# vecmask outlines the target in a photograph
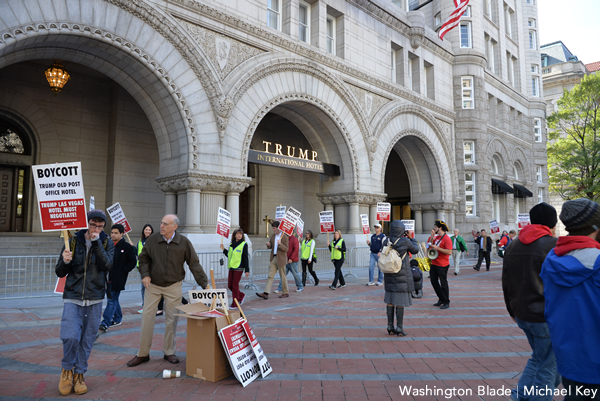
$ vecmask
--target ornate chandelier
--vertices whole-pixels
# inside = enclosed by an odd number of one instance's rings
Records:
[[[70,75],[59,61],[57,61],[45,71],[46,78],[55,96],[60,92],[69,79]]]

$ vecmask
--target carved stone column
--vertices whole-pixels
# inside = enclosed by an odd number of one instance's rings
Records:
[[[335,218],[336,228],[340,228],[349,234],[362,234],[360,218],[360,205],[374,205],[369,207],[370,219],[370,224],[374,224],[376,217],[376,203],[385,200],[385,194],[376,194],[356,192],[350,193],[326,194],[317,194],[320,200],[325,206],[326,210],[330,210],[327,205],[334,205],[335,209]]]
[[[195,188],[188,188],[186,195],[186,207],[185,211],[186,217],[186,225],[185,223],[186,232],[202,232],[200,225],[200,215],[199,210],[201,191]]]
[[[239,228],[239,200],[240,194],[236,192],[228,192],[226,196],[226,208],[231,214],[231,229],[233,230]]]
[[[361,230],[359,214],[360,214],[359,207],[359,202],[353,202],[349,204],[349,222],[348,233],[353,234],[360,234]]]
[[[166,192],[165,195],[165,215],[170,214],[176,214],[177,210],[177,196],[175,192]]]

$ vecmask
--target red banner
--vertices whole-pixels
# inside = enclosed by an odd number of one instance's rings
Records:
[[[40,212],[43,230],[70,230],[84,226],[87,227],[87,222],[85,204],[84,199],[68,199],[70,200],[49,201],[39,202]]]

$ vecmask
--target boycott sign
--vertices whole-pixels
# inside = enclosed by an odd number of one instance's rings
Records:
[[[333,211],[323,211],[319,213],[320,223],[320,232],[323,233],[335,232],[334,221]]]
[[[126,234],[132,231],[132,230],[129,224],[119,203],[119,201],[107,208],[110,217],[114,224],[122,224],[124,227],[124,233]]]
[[[530,217],[528,213],[524,213],[526,214],[518,214],[518,228],[521,229],[525,227],[530,224]]]
[[[247,320],[243,320],[242,326],[249,340],[260,367],[261,374],[263,378],[272,372],[272,368],[254,333]]]
[[[410,231],[414,231],[415,220],[401,220],[401,221],[404,225],[405,226],[405,230]]]
[[[226,327],[219,331],[219,337],[221,341],[233,372],[238,381],[245,387],[261,375],[261,369],[256,356],[247,336],[243,328],[243,320],[239,320],[235,323]]]
[[[391,209],[391,204],[389,203],[384,203],[381,202],[377,203],[377,221],[390,221]]]
[[[495,219],[490,221],[490,231],[492,234],[497,233],[499,233],[499,226],[498,222]]]
[[[300,238],[303,238],[303,233],[304,223],[302,219],[299,219],[296,226],[296,230]]]
[[[224,309],[222,302],[218,298],[219,294],[224,303],[229,307],[227,293],[227,289],[206,289],[204,290],[189,290],[189,295],[190,303],[202,303],[210,308],[212,304],[214,298],[217,298],[216,304],[216,308]]]
[[[275,220],[281,222],[285,215],[286,211],[286,207],[284,206],[278,206],[280,207],[276,207],[276,211]]]
[[[32,166],[32,172],[34,179],[42,228],[43,232],[51,231],[84,229],[88,228],[86,213],[84,190],[83,186],[81,166],[80,162],[64,163]]]
[[[224,209],[219,207],[218,211],[217,226],[216,231],[217,229],[217,234],[227,238],[229,235],[231,219],[231,213]]]
[[[360,216],[362,224],[363,234],[367,235],[370,234],[369,220],[367,214],[361,214]]]
[[[291,236],[296,225],[296,224],[300,218],[301,213],[292,207],[289,207],[285,214],[285,216],[281,222],[279,229],[289,236]]]

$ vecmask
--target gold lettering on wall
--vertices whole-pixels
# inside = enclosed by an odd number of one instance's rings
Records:
[[[302,148],[298,148],[299,152],[298,158],[313,161],[317,161],[318,152],[314,151],[311,151],[311,155],[312,159],[309,159],[309,150],[307,149],[303,150]],[[295,149],[297,148],[287,145],[287,157],[295,157]],[[282,145],[275,143],[275,150],[274,154],[284,156],[282,152]],[[262,141],[265,146],[265,153],[274,153],[269,151],[269,147],[273,143],[266,141]]]

